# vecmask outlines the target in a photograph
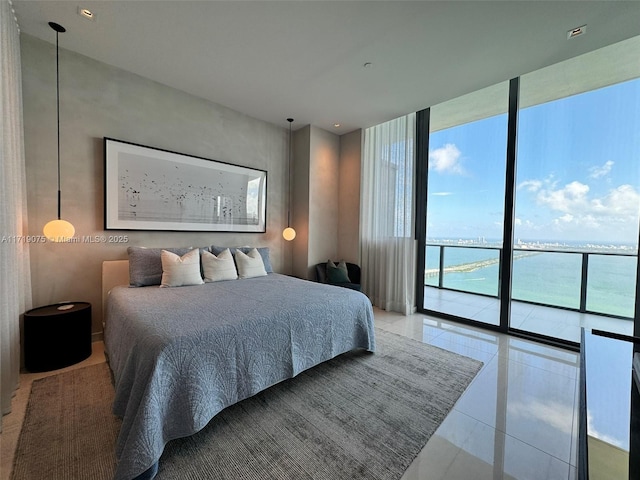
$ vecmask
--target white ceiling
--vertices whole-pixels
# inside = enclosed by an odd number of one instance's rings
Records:
[[[21,32],[55,43],[55,33],[46,23],[53,20],[68,29],[61,37],[59,46],[226,106],[256,118],[287,127],[286,117],[293,117],[297,126],[311,124],[340,134],[379,123],[510,78],[640,34],[640,1],[339,1],[191,1],[13,0]],[[587,34],[567,41],[567,30],[587,24]],[[96,21],[86,20],[77,14],[79,6],[92,10]],[[370,68],[362,67],[367,61],[373,64]]]

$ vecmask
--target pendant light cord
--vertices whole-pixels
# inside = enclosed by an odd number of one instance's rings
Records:
[[[288,156],[288,212],[287,227],[290,227],[291,223],[291,205],[292,201],[291,186],[291,162],[292,140],[292,122],[295,120],[292,118],[286,118],[289,123],[289,146],[288,151],[289,149]]]
[[[54,22],[47,23],[56,33],[55,45],[56,49],[56,113],[57,135],[57,211],[58,215],[56,220],[52,220],[46,223],[43,228],[43,232],[47,240],[55,243],[60,242],[66,242],[75,236],[75,227],[69,222],[62,220],[61,215],[61,152],[60,139],[61,135],[60,126],[60,86],[59,63],[59,33],[63,33],[67,30],[62,26]]]
[[[58,193],[58,220],[62,219],[61,218],[61,187],[60,176],[61,172],[60,159],[60,113],[59,90],[59,50],[58,41],[59,33],[56,29],[56,98],[57,120],[57,171]]]

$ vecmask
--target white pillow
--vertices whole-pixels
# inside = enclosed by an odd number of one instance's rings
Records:
[[[267,275],[261,255],[255,247],[246,254],[241,251],[242,250],[236,249],[235,258],[238,269],[239,278],[249,278]]]
[[[161,287],[174,287],[192,285],[199,285],[204,283],[201,276],[200,269],[200,258],[199,249],[195,249],[181,256],[162,249],[161,255],[162,269],[163,270],[161,283]]]
[[[213,282],[225,280],[233,280],[238,278],[238,276],[233,257],[229,249],[227,248],[217,255],[218,256],[206,251],[201,252],[202,265],[205,282]]]

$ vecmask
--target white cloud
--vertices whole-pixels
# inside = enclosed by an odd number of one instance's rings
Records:
[[[598,166],[591,167],[589,170],[590,174],[590,177],[596,179],[605,176],[609,174],[614,164],[614,161],[609,160],[603,165],[598,167]]]
[[[547,207],[552,212],[561,214],[550,220],[552,227],[561,232],[577,234],[584,234],[588,229],[598,230],[602,235],[603,229],[610,232],[616,230],[618,237],[628,236],[633,229],[629,230],[629,225],[637,225],[640,208],[640,193],[631,185],[621,185],[598,197],[594,196],[589,186],[577,181],[573,181],[558,189],[556,183],[548,179],[543,182],[537,191],[531,190],[537,205]]]
[[[536,199],[538,203],[549,207],[553,210],[570,213],[587,209],[588,203],[587,195],[590,189],[588,185],[574,181],[557,190],[543,189],[538,191]]]
[[[434,196],[448,196],[453,195],[453,192],[434,192],[430,194]]]
[[[519,189],[525,189],[528,191],[533,192],[537,192],[542,186],[542,182],[538,180],[527,180],[522,182],[516,187]]]
[[[575,181],[558,190],[542,189],[537,193],[536,200],[538,204],[547,206],[553,210],[565,213],[562,221],[568,221],[584,219],[588,219],[587,216],[598,217],[628,217],[632,221],[638,222],[634,218],[639,214],[640,194],[633,186],[627,184],[619,186],[609,191],[605,196],[598,198],[589,198],[590,187],[586,185]]]
[[[622,448],[624,447],[624,440],[615,438],[606,434],[601,433],[596,430],[593,424],[593,418],[591,413],[587,410],[587,427],[589,435],[599,439],[605,443]]]
[[[637,216],[640,203],[640,195],[632,185],[625,184],[609,191],[607,195],[600,199],[596,199],[592,200],[591,205],[593,212],[611,215]]]
[[[461,174],[466,173],[460,163],[461,152],[456,146],[455,144],[445,144],[444,146],[434,150],[429,153],[429,169],[434,170],[440,173],[446,173]]]

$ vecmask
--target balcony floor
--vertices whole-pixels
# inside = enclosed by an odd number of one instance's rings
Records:
[[[592,314],[583,313],[552,307],[540,306],[518,301],[512,301],[511,310],[511,327],[517,329],[579,343],[581,328],[592,329],[594,328],[627,335],[633,335],[633,321],[629,319],[621,319]],[[425,285],[424,294],[424,303],[425,309],[471,319],[492,325],[499,325],[499,299],[470,293],[441,289]]]

